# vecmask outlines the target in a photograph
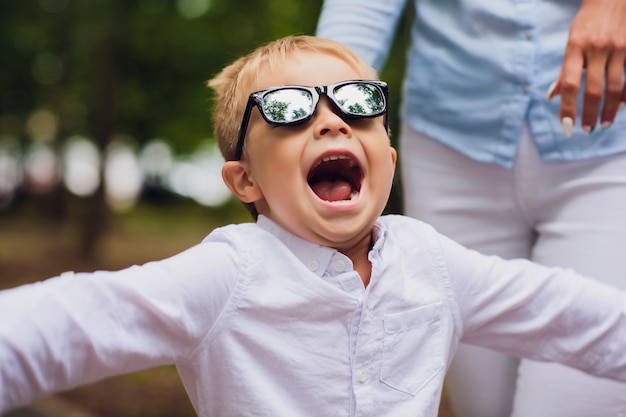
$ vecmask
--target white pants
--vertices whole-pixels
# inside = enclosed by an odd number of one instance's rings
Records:
[[[506,258],[529,258],[541,264],[571,267],[581,273],[626,289],[626,153],[587,161],[542,163],[526,128],[523,132],[514,167],[506,169],[497,165],[477,162],[405,126],[400,135],[400,161],[406,214],[423,220],[464,245],[488,254],[496,254]],[[456,417],[619,417],[626,417],[626,384],[595,378],[561,365],[521,360],[481,348],[461,345],[446,378],[447,393]]]

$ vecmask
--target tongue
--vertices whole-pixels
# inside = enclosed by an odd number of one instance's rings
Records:
[[[351,184],[346,181],[339,180],[337,181],[322,181],[315,183],[312,187],[313,191],[322,199],[328,201],[332,201],[349,200],[351,195],[352,189]]]

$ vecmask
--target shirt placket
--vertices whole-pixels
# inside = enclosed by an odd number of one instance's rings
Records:
[[[351,361],[354,402],[352,409],[354,416],[373,416],[376,410],[374,402],[379,381],[380,355],[382,340],[382,323],[379,323],[372,307],[374,303],[370,302],[372,285],[372,281],[375,280],[377,261],[373,258],[372,279],[369,286],[362,291],[358,299],[358,303],[353,316],[351,331],[351,340],[352,354]],[[376,250],[369,254],[377,258]]]
[[[535,79],[535,69],[537,61],[536,39],[537,13],[537,0],[514,0],[513,5],[517,28],[514,37],[507,44],[510,48],[507,54],[508,58],[506,62],[512,83],[511,93],[503,109],[503,136],[506,140],[500,143],[500,153],[504,155],[509,154],[508,149],[512,146],[517,148],[517,143],[528,107],[531,102]]]

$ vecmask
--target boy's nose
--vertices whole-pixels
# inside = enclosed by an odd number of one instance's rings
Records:
[[[337,134],[351,136],[351,128],[349,124],[336,113],[326,97],[321,97],[316,110],[314,118],[315,128],[315,133],[317,137],[322,137],[331,134]]]

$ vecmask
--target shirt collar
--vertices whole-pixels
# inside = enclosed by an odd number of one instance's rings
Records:
[[[387,238],[388,234],[388,230],[384,222],[379,218],[375,223],[373,227],[372,234],[372,238],[373,242],[372,250],[380,252]]]
[[[291,251],[301,262],[317,275],[322,276],[331,260],[340,253],[335,249],[319,245],[297,236],[283,228],[272,220],[265,216],[259,215],[257,219],[257,225],[262,229],[272,234],[291,250]],[[384,223],[378,219],[374,225],[372,233],[374,244],[372,250],[379,252],[384,244],[387,236],[387,229]]]
[[[333,256],[338,253],[335,249],[319,245],[302,238],[288,231],[267,217],[259,215],[257,219],[257,225],[262,229],[272,234],[286,246],[287,246],[294,255],[310,270],[320,276],[323,275]]]

